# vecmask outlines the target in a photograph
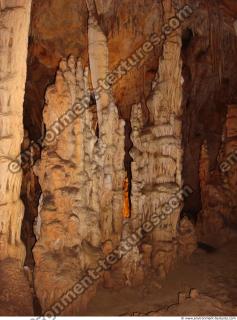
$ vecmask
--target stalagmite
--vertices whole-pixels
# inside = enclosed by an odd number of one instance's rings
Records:
[[[118,244],[120,239],[122,230],[123,194],[123,185],[125,177],[124,162],[124,128],[125,122],[121,119],[119,119],[117,107],[115,106],[110,84],[107,88],[99,85],[100,81],[104,81],[109,73],[108,54],[107,40],[97,21],[94,1],[88,1],[89,19],[88,24],[89,52],[90,68],[93,88],[96,100],[99,134],[99,138],[98,143],[102,156],[100,160],[100,165],[101,186],[100,207],[102,234],[103,241],[112,240],[114,244]]]
[[[39,216],[36,231],[38,240],[34,249],[34,255],[36,264],[35,273],[35,287],[44,312],[48,311],[58,300],[82,278],[87,269],[94,267],[101,254],[99,247],[101,239],[101,233],[99,227],[99,209],[98,204],[99,190],[98,186],[100,179],[96,171],[97,166],[96,157],[100,157],[95,133],[92,129],[92,114],[89,108],[90,96],[88,90],[88,70],[83,68],[80,59],[76,60],[71,55],[68,60],[62,60],[56,78],[55,85],[48,88],[46,95],[46,103],[44,111],[44,120],[46,127],[46,136],[40,162],[35,166],[35,171],[38,176],[42,190],[41,204],[39,208]],[[94,291],[94,284],[83,296],[77,297],[74,302],[61,310],[61,314],[77,314],[86,307],[87,301]]]
[[[112,249],[119,245],[124,236],[129,232],[129,226],[123,227],[123,216],[124,194],[123,185],[125,180],[124,157],[124,121],[120,119],[110,90],[101,88],[98,95],[97,90],[98,80],[104,78],[108,73],[108,49],[105,37],[97,22],[94,2],[88,2],[88,8],[90,13],[88,30],[89,38],[89,54],[91,78],[96,100],[96,109],[99,135],[96,133],[94,108],[90,103],[90,96],[87,69],[83,70],[81,61],[71,56],[66,60],[61,61],[54,85],[48,88],[46,95],[46,102],[44,110],[44,122],[46,126],[46,134],[40,162],[35,167],[35,172],[39,178],[42,191],[38,217],[35,226],[37,241],[34,251],[36,265],[35,272],[35,287],[44,312],[50,311],[60,298],[64,294],[78,281],[83,277],[87,270],[96,267],[96,263],[105,253],[106,243],[110,243]],[[141,275],[140,266],[141,258],[136,246],[115,268],[104,276],[105,282],[111,282],[112,286],[117,285],[113,278],[119,277],[120,285],[132,285],[138,271]],[[93,283],[90,289],[60,311],[62,315],[72,315],[82,311],[86,306],[88,301],[95,292],[97,283]],[[77,106],[83,105],[82,110]]]
[[[1,1],[0,15],[1,19],[0,28],[0,128],[0,172],[1,176],[0,195],[0,260],[10,257],[15,258],[23,264],[25,256],[25,251],[20,238],[21,222],[23,218],[24,210],[20,195],[21,182],[22,174],[19,165],[13,162],[17,158],[20,153],[23,136],[23,103],[26,74],[26,67],[28,36],[31,1],[28,0],[14,1]]]
[[[121,240],[130,235],[131,231],[129,223],[123,213],[127,216],[129,215],[128,200],[124,199],[124,192],[123,187],[126,180],[126,175],[124,165],[125,149],[124,120],[119,118],[118,111],[113,98],[111,85],[106,80],[109,75],[108,52],[108,46],[106,38],[98,23],[96,15],[96,8],[94,0],[87,0],[89,15],[88,38],[89,36],[89,55],[91,75],[93,88],[96,99],[99,133],[98,146],[102,148],[101,167],[99,171],[101,178],[101,183],[100,187],[101,191],[99,203],[100,203],[100,222],[103,242],[111,241],[114,248],[119,245]],[[137,281],[136,275],[141,278],[140,264],[141,262],[141,256],[136,245],[129,254],[125,255],[121,262],[112,268],[111,277],[108,283],[120,283],[118,286],[127,284],[130,285]],[[124,284],[124,277],[127,278]],[[115,279],[113,282],[113,275]]]
[[[24,211],[24,207],[20,198],[20,194],[22,178],[20,163],[15,161],[20,154],[23,137],[23,101],[25,89],[27,52],[28,42],[28,34],[30,19],[31,0],[14,0],[12,1],[4,0],[0,2],[0,174],[1,178],[0,189],[0,271],[2,279],[8,277],[9,290],[13,290],[11,286],[13,282],[15,287],[15,292],[11,292],[11,301],[17,293],[17,291],[26,290],[17,297],[19,303],[15,306],[15,310],[6,311],[8,315],[19,315],[21,304],[24,302],[26,306],[25,311],[28,315],[32,315],[32,302],[28,286],[23,273],[23,265],[25,257],[25,249],[21,240],[21,228]],[[7,306],[3,306],[3,310],[7,310]],[[3,268],[9,268],[7,271]],[[5,289],[7,288],[7,284],[5,284]]]
[[[181,172],[182,168],[181,123],[182,82],[181,43],[181,37],[180,30],[177,30],[165,41],[163,49],[163,58],[160,59],[157,80],[154,84],[152,93],[147,103],[150,114],[150,122],[149,126],[144,127],[144,122],[142,109],[140,104],[133,106],[131,115],[132,133],[131,137],[133,144],[131,155],[133,159],[132,166],[132,219],[134,228],[142,225],[145,221],[149,221],[151,215],[155,213],[161,215],[163,206],[175,195],[182,186]],[[151,236],[148,235],[153,248],[152,253],[152,263],[154,268],[158,269],[161,277],[165,277],[171,267],[176,256],[176,228],[182,204],[180,202],[166,217],[162,224],[155,228]],[[165,21],[175,14],[170,1],[163,1]]]

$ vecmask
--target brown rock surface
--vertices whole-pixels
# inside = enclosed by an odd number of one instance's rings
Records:
[[[33,303],[32,292],[29,285],[28,281],[22,269],[19,268],[19,264],[16,260],[12,259],[7,259],[0,262],[0,316],[34,316],[33,307]]]
[[[162,25],[170,20],[185,1],[127,0],[33,0],[28,56],[28,71],[23,115],[23,107],[31,0],[0,0],[0,272],[9,279],[9,286],[14,281],[10,307],[4,305],[7,283],[4,281],[3,312],[14,314],[18,312],[18,304],[13,307],[14,295],[22,289],[26,295],[20,295],[26,314],[31,313],[31,294],[21,270],[23,262],[34,268],[32,248],[36,265],[34,273],[36,290],[44,311],[51,307],[62,295],[84,276],[88,268],[96,267],[98,260],[111,253],[118,247],[118,256],[122,253],[126,239],[155,213],[160,214],[164,205],[172,198],[177,205],[165,217],[160,224],[150,231],[140,230],[143,236],[141,243],[137,243],[109,270],[101,273],[101,284],[111,289],[119,289],[141,285],[146,275],[156,270],[159,280],[154,282],[154,287],[160,288],[160,279],[166,278],[178,257],[187,258],[196,250],[196,232],[200,240],[218,246],[228,241],[237,234],[236,208],[237,164],[237,131],[236,59],[237,47],[236,20],[237,8],[234,0],[206,1],[188,1],[194,11],[189,19],[183,19],[181,26],[145,53],[137,50],[153,33],[162,34]],[[100,281],[96,281],[87,292],[62,311],[63,315],[76,315],[83,311],[96,291]],[[11,171],[8,165],[19,155],[21,148],[29,148],[30,141],[43,137],[45,142],[37,148],[30,147],[29,157],[23,167],[23,183],[21,170]],[[197,310],[202,300],[206,308],[221,309],[216,302],[202,295],[191,301],[183,296],[184,304]],[[111,71],[127,59],[133,66],[115,83]],[[194,192],[189,198],[177,201],[174,196],[184,185],[191,186]],[[183,311],[182,305],[170,309],[171,313]],[[106,88],[98,83],[107,77]],[[27,247],[26,260],[22,239]],[[26,134],[23,141],[23,117]],[[79,104],[83,101],[83,109],[81,113]],[[75,106],[74,112],[67,110]],[[197,221],[195,233],[193,223]],[[32,165],[38,160],[33,171]]]
[[[185,217],[179,222],[178,229],[178,233],[177,237],[178,245],[178,255],[180,258],[189,259],[189,258],[196,249],[197,247],[197,238],[194,225],[191,222],[187,217]]]
[[[199,235],[199,239],[206,241],[215,245],[219,245],[230,240],[233,237],[237,237],[236,226],[237,228],[236,214],[237,200],[236,195],[237,175],[236,177],[237,159],[237,134],[236,136],[237,128],[236,120],[237,110],[236,105],[229,105],[226,119],[226,123],[224,127],[223,139],[218,160],[219,168],[210,172],[210,162],[206,146],[203,146],[200,161],[200,181],[203,207],[198,219],[197,230]]]

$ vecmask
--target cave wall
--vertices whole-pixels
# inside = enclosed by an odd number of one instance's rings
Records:
[[[194,192],[184,202],[183,215],[187,215],[195,221],[205,203],[202,194],[209,182],[205,180],[201,186],[199,174],[201,147],[206,140],[209,163],[207,173],[218,166],[217,158],[222,144],[222,136],[228,102],[235,101],[235,90],[236,78],[232,71],[236,69],[236,62],[232,58],[236,51],[236,37],[233,26],[233,16],[228,13],[229,4],[201,1],[193,14],[171,38],[157,46],[140,63],[117,82],[97,95],[98,80],[103,79],[123,59],[130,56],[149,35],[161,29],[162,24],[175,14],[174,8],[169,1],[159,2],[153,1],[132,3],[128,0],[118,1],[45,1],[33,1],[28,63],[27,90],[24,108],[24,122],[29,140],[37,140],[46,134],[53,122],[60,117],[77,99],[81,99],[86,87],[91,98],[86,102],[90,110],[85,117],[80,117],[57,137],[52,145],[44,145],[40,159],[34,170],[39,179],[38,186],[31,169],[30,178],[26,176],[25,190],[30,189],[29,194],[42,191],[35,231],[37,242],[34,251],[36,266],[36,289],[44,311],[90,267],[95,263],[91,254],[92,247],[97,258],[111,252],[116,245],[157,211],[184,185],[190,186]],[[188,219],[179,220],[183,205],[182,200],[174,213],[144,241],[142,251],[137,247],[129,258],[140,271],[138,278],[142,279],[141,262],[158,270],[160,276],[164,278],[178,257],[191,254],[196,245],[194,228]],[[131,266],[125,258],[122,262],[103,275],[103,285],[111,288],[137,283],[130,271]],[[124,201],[123,184],[128,173],[131,210],[126,218],[122,216]],[[87,301],[96,292],[93,286],[91,293],[64,312],[76,313],[86,307]],[[34,220],[36,211],[26,198],[27,215],[25,225]],[[124,122],[120,118],[126,120],[131,133],[131,138],[126,130],[124,137]],[[90,211],[91,225],[88,221],[86,211]],[[72,261],[77,272],[68,267]],[[47,269],[46,281],[40,280]],[[94,235],[87,232],[85,228],[92,228]],[[179,1],[175,9],[185,3]],[[62,282],[66,269],[68,276]],[[89,183],[85,185],[85,177],[89,178]],[[100,188],[100,197],[96,190]],[[55,212],[60,212],[56,219]],[[27,179],[33,180],[29,185]],[[197,4],[190,0],[191,5]],[[88,143],[91,149],[86,149]]]
[[[228,105],[236,102],[236,88],[237,82],[236,73],[232,71],[237,69],[236,59],[232,58],[236,55],[237,46],[237,40],[233,25],[236,17],[236,11],[232,8],[233,2],[228,3],[232,9],[232,17],[226,14],[226,5],[228,1],[220,4],[213,1],[207,3],[203,3],[197,13],[197,17],[183,31],[183,41],[182,56],[184,63],[183,67],[184,87],[183,108],[184,112],[183,119],[184,170],[183,173],[184,183],[189,185],[193,188],[194,192],[185,202],[184,213],[195,221],[199,212],[202,208],[200,184],[199,179],[199,163],[201,147],[206,140],[209,157],[209,171],[218,170],[218,163],[217,159],[221,148],[223,130],[225,122]]]
[[[235,146],[236,78],[236,36],[234,25],[236,14],[234,1],[227,0],[220,3],[200,1],[200,6],[192,17],[164,45],[157,46],[145,59],[118,82],[105,90],[97,98],[97,83],[124,58],[130,56],[151,33],[161,29],[161,24],[174,14],[170,1],[140,0],[132,3],[128,0],[118,1],[71,1],[65,0],[33,1],[29,42],[28,69],[24,107],[25,138],[22,149],[28,148],[30,141],[39,139],[46,134],[42,152],[34,149],[25,170],[23,185],[21,181],[21,172],[10,172],[7,168],[9,163],[18,156],[23,138],[22,109],[26,71],[27,39],[30,16],[30,1],[7,1],[1,0],[1,36],[0,79],[1,136],[0,143],[2,180],[1,189],[1,248],[0,259],[15,258],[22,264],[25,257],[25,250],[22,244],[20,231],[24,210],[20,197],[20,190],[27,209],[23,234],[30,232],[30,237],[25,239],[28,252],[34,247],[33,221],[38,214],[35,229],[37,243],[34,249],[36,289],[44,311],[83,275],[86,269],[93,266],[99,258],[107,254],[155,211],[184,184],[192,187],[194,194],[185,201],[183,213],[196,219],[198,212],[201,237],[209,233],[212,225],[223,231],[222,237],[226,239],[230,229],[236,224],[235,195],[236,178],[232,170],[224,174],[220,172],[220,159],[224,160]],[[182,202],[174,214],[146,240],[143,247],[151,254],[146,260],[136,245],[130,255],[109,272],[103,274],[103,284],[108,287],[116,288],[137,283],[135,270],[139,272],[138,281],[143,278],[142,264],[145,260],[159,271],[160,277],[165,277],[180,251],[180,255],[186,256],[185,246],[189,240],[190,245],[189,255],[195,247],[195,236],[188,220],[179,221]],[[71,106],[82,99],[83,95],[87,96],[87,112],[80,116],[48,144],[47,133],[53,123]],[[126,171],[124,166],[125,150],[124,120],[131,121],[131,137],[126,133],[127,144],[126,157],[131,146],[132,166],[130,180],[132,209],[128,216],[123,217],[124,195],[123,184],[126,177]],[[93,285],[91,291],[67,310],[66,314],[76,314],[83,309],[96,290]],[[190,237],[183,240],[181,235],[185,228],[191,230]],[[42,191],[38,213],[36,208],[41,187]],[[168,150],[164,150],[162,140],[168,145]],[[33,173],[32,164],[40,158],[37,163]],[[27,259],[33,264],[31,254]],[[40,186],[35,175],[39,177]]]
[[[199,239],[216,246],[220,246],[226,243],[235,237],[237,225],[236,185],[237,181],[236,176],[237,157],[236,144],[236,123],[237,109],[236,105],[228,105],[226,119],[224,126],[220,151],[217,158],[218,166],[212,170],[210,167],[210,159],[207,142],[204,143],[201,150],[199,175],[200,179],[202,205],[202,209],[198,216],[197,228],[197,234]]]

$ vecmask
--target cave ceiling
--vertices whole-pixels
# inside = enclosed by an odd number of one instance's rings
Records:
[[[42,110],[44,103],[44,97],[47,86],[53,82],[60,59],[73,55],[77,57],[81,57],[84,65],[88,65],[87,23],[88,15],[85,1],[71,0],[33,0],[28,57],[28,69],[25,102],[25,124],[33,140],[41,135],[42,121]],[[101,25],[108,39],[110,71],[118,64],[120,60],[129,57],[147,38],[152,33],[161,31],[162,21],[162,6],[159,0],[139,0],[135,1],[127,0],[97,0],[96,3]],[[162,48],[158,46],[144,61],[125,76],[114,87],[114,95],[121,115],[124,119],[129,119],[132,104],[142,101],[144,105],[150,92],[151,84],[154,79],[157,70],[159,58]],[[213,7],[218,11],[224,13],[224,21],[222,26],[227,32],[225,41],[233,41],[234,33],[233,22],[237,14],[237,5],[235,0],[225,0],[221,1],[201,1],[203,8],[208,7],[211,12]],[[204,40],[209,37],[207,29],[206,34],[198,34],[198,29],[196,21],[200,19],[200,12],[196,12],[192,18],[187,21],[188,27],[193,30],[200,44],[191,43],[191,48],[206,50],[206,60],[210,59],[211,52],[206,48],[197,48],[203,46]],[[231,71],[231,65],[226,73]],[[205,101],[205,95],[200,100]],[[228,73],[224,78],[229,78]]]

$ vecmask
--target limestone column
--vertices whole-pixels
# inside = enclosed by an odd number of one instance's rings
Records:
[[[102,232],[102,241],[112,240],[114,244],[118,244],[122,234],[123,206],[123,202],[124,198],[123,189],[125,178],[124,157],[125,153],[124,146],[125,141],[124,131],[125,121],[119,118],[117,107],[114,102],[111,85],[105,81],[110,72],[109,67],[109,59],[107,39],[98,22],[96,8],[94,0],[87,0],[87,4],[89,13],[88,30],[88,46],[90,67],[93,90],[95,95],[98,121],[99,136],[98,143],[101,155],[99,165],[100,174],[101,178],[99,188],[101,188],[100,205],[100,216]]]
[[[25,258],[25,249],[21,239],[21,228],[24,211],[24,207],[20,198],[20,194],[22,179],[22,174],[19,159],[23,137],[23,102],[25,89],[28,41],[28,36],[30,20],[31,0],[1,0],[0,3],[0,272],[1,276],[0,283],[1,306],[0,315],[9,316],[33,316],[33,311],[32,294],[28,283],[23,271],[23,265]]]
[[[97,157],[97,172],[100,178],[97,185],[98,190],[100,190],[99,202],[100,222],[103,247],[104,254],[108,254],[111,249],[122,245],[123,240],[129,236],[131,231],[129,219],[123,216],[124,206],[124,186],[126,175],[124,164],[125,152],[125,121],[119,117],[117,106],[115,104],[112,92],[112,86],[109,79],[114,78],[113,70],[109,70],[109,58],[107,38],[99,24],[96,8],[94,0],[87,0],[87,4],[89,13],[88,30],[88,46],[90,67],[93,91],[96,99],[96,103],[99,135],[98,140],[98,151],[101,158]],[[136,245],[121,261],[113,266],[110,273],[105,281],[105,286],[113,287],[132,286],[143,278],[141,262],[141,256]]]
[[[88,92],[88,68],[83,68],[81,60],[70,56],[68,60],[63,59],[57,72],[55,84],[47,88],[43,117],[46,128],[46,134],[40,161],[36,165],[34,170],[39,179],[42,191],[35,228],[35,233],[37,237],[37,242],[34,249],[35,267],[35,284],[36,292],[44,312],[52,311],[56,315],[77,315],[86,307],[88,299],[96,292],[94,284],[82,295],[75,295],[71,303],[63,304],[61,298],[81,280],[88,269],[95,267],[100,257],[100,248],[101,235],[99,227],[98,190],[97,184],[98,178],[96,171],[95,153],[98,157],[96,143],[97,139],[95,133],[92,129],[92,114],[89,109],[90,96]]]
[[[23,136],[23,102],[25,89],[28,40],[28,35],[30,19],[31,0],[1,0],[0,3],[0,177],[1,181],[0,186],[0,260],[10,257],[16,259],[23,264],[25,256],[25,250],[20,238],[21,227],[24,211],[23,203],[20,199],[20,193],[22,178],[22,173],[19,165],[13,161],[19,158]]]
[[[144,126],[144,119],[142,111],[141,104],[133,105],[131,118],[132,130],[131,138],[133,143],[133,147],[131,153],[133,159],[132,166],[132,220],[135,229],[144,222],[149,220],[150,216],[155,213],[161,215],[163,206],[179,191],[182,186],[182,180],[181,176],[182,166],[182,152],[181,140],[182,90],[181,31],[178,29],[170,34],[165,41],[163,47],[163,54],[160,60],[156,80],[153,85],[153,89],[147,104],[150,114],[150,120],[149,125]],[[153,267],[158,269],[161,277],[165,277],[172,265],[176,255],[176,229],[182,205],[181,201],[177,207],[167,214],[166,219],[153,232],[148,234],[147,240],[152,246],[152,261]],[[174,16],[175,12],[171,1],[163,1],[164,15],[164,22],[168,22],[168,19]]]

